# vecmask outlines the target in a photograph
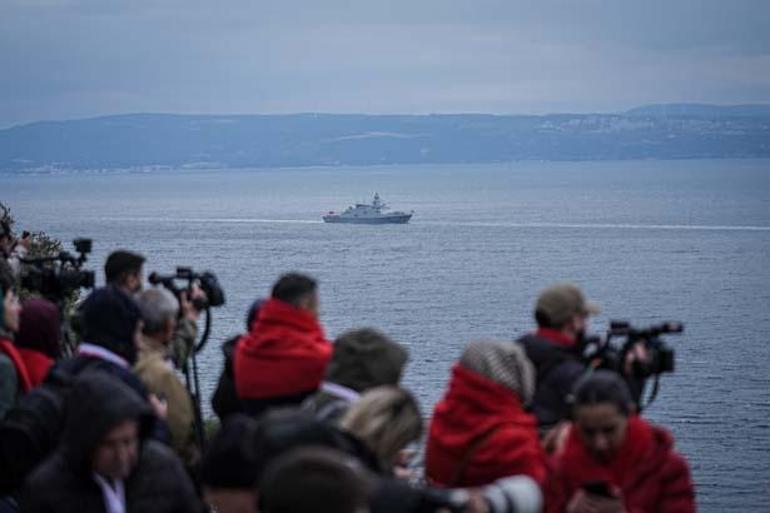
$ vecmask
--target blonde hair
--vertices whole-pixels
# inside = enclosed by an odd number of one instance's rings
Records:
[[[418,404],[412,395],[406,390],[393,386],[381,386],[366,391],[349,409],[340,422],[341,427],[363,441],[376,455],[386,471],[392,471],[400,451],[410,443],[418,440],[422,432],[423,423]]]

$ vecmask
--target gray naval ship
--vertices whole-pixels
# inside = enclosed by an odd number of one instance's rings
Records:
[[[375,193],[372,204],[358,204],[347,208],[343,213],[336,213],[332,211],[323,216],[323,221],[328,223],[369,224],[403,224],[408,222],[411,218],[414,212],[411,211],[407,213],[399,211],[389,212],[383,212],[388,209],[386,204],[381,201],[379,194]]]

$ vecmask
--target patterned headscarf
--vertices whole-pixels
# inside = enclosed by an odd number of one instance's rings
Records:
[[[474,341],[467,346],[460,360],[462,366],[479,374],[514,391],[525,405],[529,404],[533,398],[535,386],[535,370],[522,348],[517,344],[511,342],[485,341]]]

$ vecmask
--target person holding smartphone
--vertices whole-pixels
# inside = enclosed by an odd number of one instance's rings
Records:
[[[552,513],[692,513],[696,511],[695,495],[688,465],[684,457],[675,451],[673,437],[669,432],[644,420],[636,414],[627,384],[618,374],[610,371],[598,371],[584,377],[577,383],[574,395],[573,423],[563,445],[554,456],[553,474],[546,491],[546,512]]]

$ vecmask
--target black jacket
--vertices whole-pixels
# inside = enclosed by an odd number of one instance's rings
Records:
[[[569,418],[571,403],[571,397],[574,384],[586,371],[586,366],[581,357],[578,347],[565,347],[534,334],[529,334],[517,340],[524,348],[528,357],[536,368],[536,389],[532,404],[532,412],[536,417],[541,431],[549,429],[562,420]]]
[[[211,404],[215,413],[219,418],[221,422],[231,415],[237,413],[243,413],[244,410],[243,405],[237,395],[234,378],[233,363],[233,357],[236,343],[240,338],[240,334],[224,342],[221,349],[224,357],[224,368],[220,376],[215,390],[211,400]]]
[[[102,492],[92,476],[91,461],[98,444],[113,427],[128,419],[137,419],[140,423],[140,443],[137,462],[130,476],[124,481],[127,512],[169,513],[198,512],[201,508],[191,483],[179,460],[169,448],[147,438],[152,426],[152,415],[146,403],[122,383],[100,372],[87,372],[77,378],[67,400],[67,417],[61,442],[54,453],[32,473],[27,482],[20,503],[22,512],[103,513],[105,509]]]

